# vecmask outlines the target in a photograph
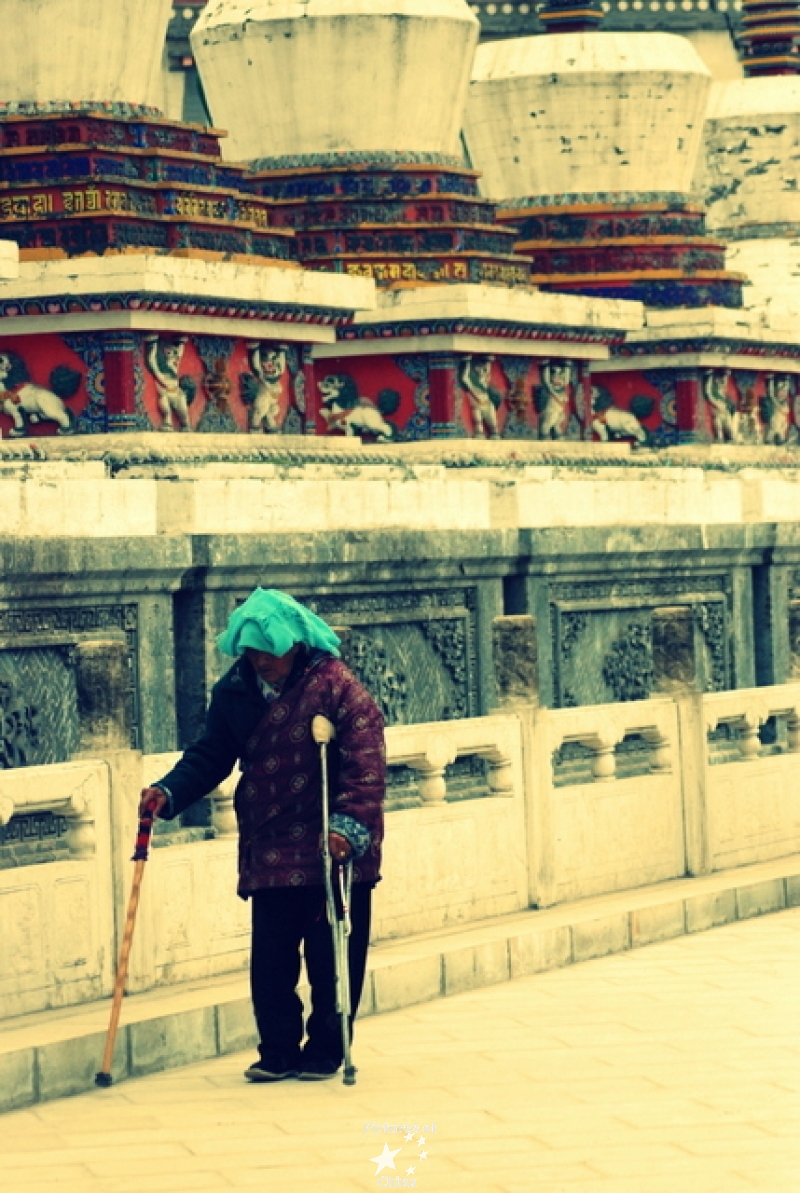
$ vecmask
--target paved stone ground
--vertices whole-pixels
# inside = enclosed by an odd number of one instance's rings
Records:
[[[153,1193],[184,1190],[347,1193],[405,1186],[440,1193],[728,1193],[756,1189],[771,1193],[799,1193],[800,1179],[800,909],[796,909],[366,1020],[359,1027],[356,1050],[360,1079],[353,1090],[336,1083],[247,1086],[240,1075],[250,1056],[227,1057],[0,1117],[0,1188],[6,1193]],[[413,1139],[373,1128],[407,1124]],[[396,1167],[375,1171],[385,1145]]]

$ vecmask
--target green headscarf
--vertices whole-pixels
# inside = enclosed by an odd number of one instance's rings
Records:
[[[241,656],[246,648],[264,651],[279,657],[284,655],[297,643],[302,643],[309,647],[324,650],[340,658],[340,639],[321,618],[287,594],[280,591],[258,588],[231,614],[225,632],[218,637],[217,644],[221,651],[230,656]]]

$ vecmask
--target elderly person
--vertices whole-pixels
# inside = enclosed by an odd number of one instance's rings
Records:
[[[353,1018],[357,1009],[365,975],[372,890],[379,878],[385,784],[383,716],[371,696],[339,658],[340,640],[321,619],[284,592],[258,589],[233,613],[217,644],[224,653],[238,660],[213,688],[205,729],[169,774],[142,792],[142,804],[155,798],[159,817],[170,820],[214,789],[239,762],[242,772],[234,800],[240,831],[238,894],[252,902],[251,990],[259,1038],[259,1059],[244,1074],[250,1081],[273,1081],[295,1076],[311,1081],[333,1076],[343,1062],[341,1022],[335,1008],[335,977],[331,929],[327,921],[321,841],[322,818],[320,753],[311,733],[311,719],[320,714],[332,721],[336,736],[330,751],[330,851],[335,864],[353,860],[349,962]],[[303,1048],[303,1005],[297,993],[301,943],[313,1002]]]

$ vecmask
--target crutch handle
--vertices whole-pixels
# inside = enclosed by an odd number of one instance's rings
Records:
[[[313,739],[316,744],[321,745],[326,745],[335,739],[336,733],[335,727],[331,721],[325,716],[318,714],[313,717],[311,726]]]

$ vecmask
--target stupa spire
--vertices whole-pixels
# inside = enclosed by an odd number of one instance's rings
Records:
[[[800,4],[795,0],[744,0],[742,22],[743,30],[740,38],[742,64],[746,78],[768,75],[789,75],[800,74],[800,53],[797,48],[800,37]]]
[[[552,33],[593,31],[599,28],[603,21],[605,14],[598,0],[548,0],[538,13],[538,17],[548,32]]]
[[[193,30],[192,43],[213,120],[229,132],[228,154],[250,163],[259,194],[275,202],[275,222],[297,231],[300,261],[311,268],[369,277],[396,288],[436,282],[489,282],[528,284],[530,263],[514,253],[514,232],[496,222],[494,206],[479,196],[476,171],[464,163],[460,134],[479,25],[466,0],[304,0],[212,0]]]

